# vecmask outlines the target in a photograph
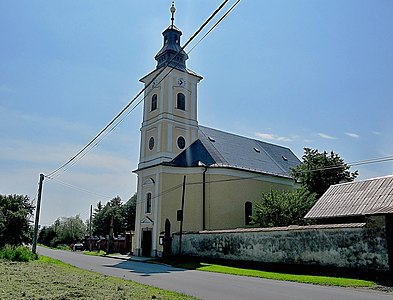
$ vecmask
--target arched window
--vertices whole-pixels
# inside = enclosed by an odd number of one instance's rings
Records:
[[[177,109],[184,110],[185,110],[185,95],[182,93],[178,93],[177,96]]]
[[[151,213],[151,199],[152,201],[151,197],[152,199],[151,195],[152,196],[150,192],[146,194],[146,200],[145,209],[145,213]]]
[[[153,111],[157,109],[157,94],[155,94],[152,96],[151,103],[151,111]]]
[[[149,149],[149,150],[153,150],[154,146],[154,142],[155,142],[153,137],[150,137],[148,145]]]
[[[246,225],[250,225],[252,220],[251,218],[252,216],[252,202],[249,202],[249,201],[245,203],[245,223]]]

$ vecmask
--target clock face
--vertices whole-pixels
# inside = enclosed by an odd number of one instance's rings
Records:
[[[179,78],[177,82],[179,86],[184,86],[185,84],[185,80],[183,78]]]

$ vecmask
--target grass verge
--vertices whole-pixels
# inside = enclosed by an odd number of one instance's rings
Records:
[[[83,251],[83,254],[93,256],[106,256],[106,252],[102,250],[98,251]]]
[[[6,246],[0,249],[0,259],[2,259],[12,261],[26,262],[37,259],[37,255],[32,253],[29,248],[28,248],[24,246],[16,246],[6,245]]]
[[[190,261],[186,262],[182,261],[168,261],[168,263],[174,266],[189,269],[211,272],[223,273],[227,274],[262,278],[269,279],[313,284],[344,287],[365,287],[370,288],[378,286],[375,282],[364,280],[347,278],[324,276],[314,275],[292,274],[280,273],[268,271],[248,269],[215,264],[196,261]]]
[[[41,255],[38,260],[26,263],[24,262],[11,262],[0,259],[0,299],[36,299],[45,300],[54,299],[65,300],[78,299],[82,300],[93,299],[97,300],[116,299],[116,300],[129,299],[196,299],[192,297],[144,285],[119,278],[111,277],[80,269],[59,261]]]

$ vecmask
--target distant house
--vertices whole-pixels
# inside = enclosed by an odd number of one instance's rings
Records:
[[[393,176],[377,178],[361,181],[332,185],[321,197],[306,215],[305,219],[315,219],[319,223],[339,223],[364,222],[378,219],[384,223],[392,224],[393,206]],[[381,216],[384,218],[375,218]]]

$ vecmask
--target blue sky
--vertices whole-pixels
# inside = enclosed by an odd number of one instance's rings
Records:
[[[232,13],[200,44],[189,54],[188,67],[204,77],[199,86],[199,124],[289,147],[301,159],[304,147],[337,152],[347,163],[393,155],[393,123],[391,115],[393,108],[393,2],[389,0],[303,1],[290,0],[252,1],[242,0]],[[0,194],[26,194],[34,198],[40,173],[48,174],[70,158],[97,134],[143,87],[138,80],[156,67],[154,57],[162,45],[162,32],[170,23],[169,0],[132,1],[74,0],[60,2],[52,1],[2,0],[0,4],[0,139]],[[80,214],[84,220],[88,218],[89,208],[100,200],[104,203],[118,195],[125,201],[136,191],[136,177],[132,172],[137,166],[139,155],[139,136],[142,112],[139,106],[124,122],[76,165],[60,176],[57,180],[95,192],[99,195],[88,194],[47,179],[44,183],[41,223],[49,225],[58,217]],[[186,41],[221,2],[213,0],[178,0],[175,24],[183,31],[182,42]],[[382,163],[357,166],[361,179],[393,174],[393,160]]]

